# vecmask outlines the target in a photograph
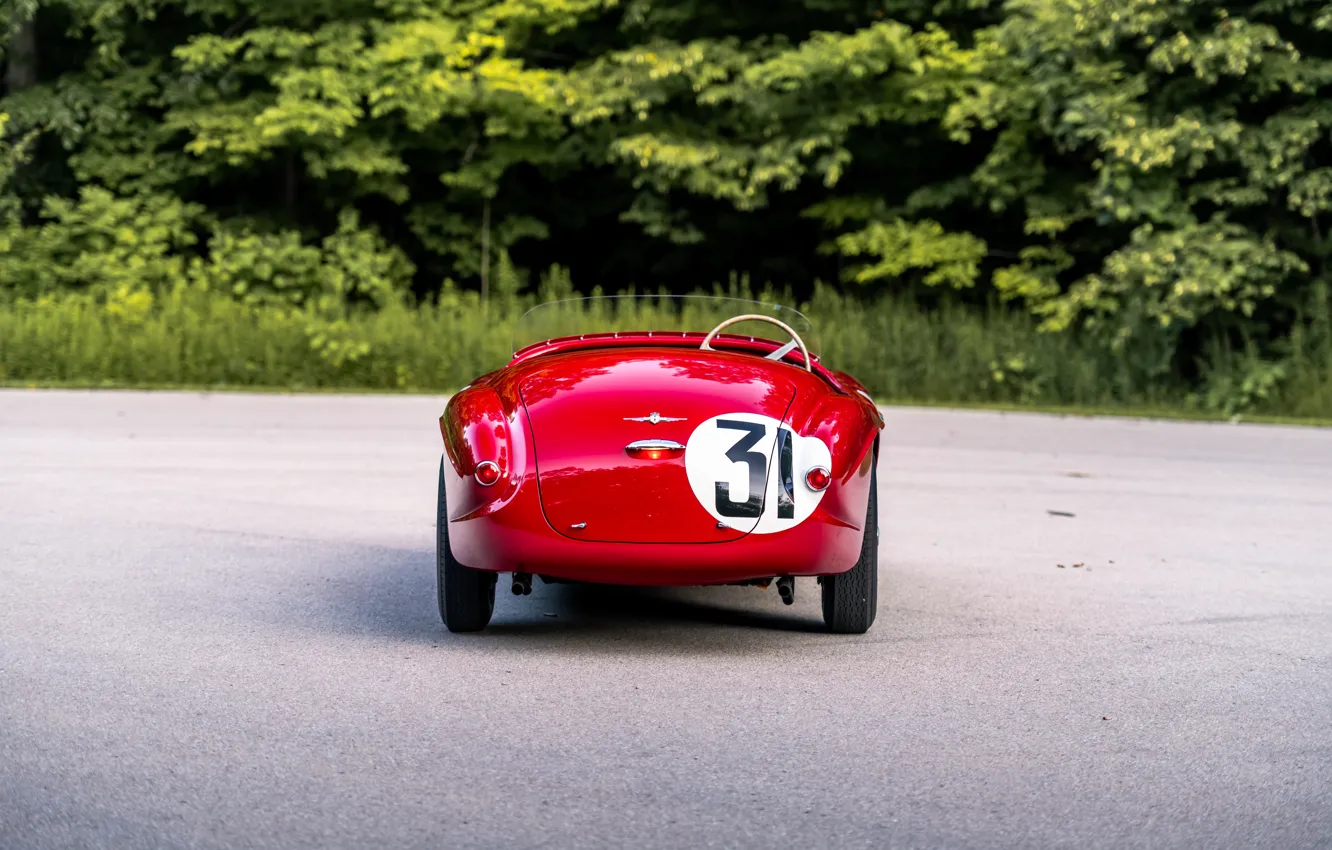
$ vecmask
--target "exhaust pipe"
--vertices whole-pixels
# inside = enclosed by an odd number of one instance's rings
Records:
[[[527,595],[531,594],[532,575],[528,573],[517,572],[513,573],[512,590],[513,595],[518,596]]]
[[[782,602],[787,605],[792,605],[794,602],[794,594],[795,588],[794,577],[788,576],[777,578],[777,589]]]

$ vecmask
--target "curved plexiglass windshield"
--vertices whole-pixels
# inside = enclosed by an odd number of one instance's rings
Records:
[[[526,312],[515,324],[513,351],[556,338],[614,332],[684,332],[705,334],[727,319],[747,313],[770,316],[789,326],[799,334],[812,355],[818,355],[818,341],[811,322],[799,311],[780,305],[744,299],[696,295],[616,295],[564,299],[539,305]],[[789,342],[789,336],[780,328],[764,321],[745,321],[725,328],[721,334],[769,339],[781,343]]]

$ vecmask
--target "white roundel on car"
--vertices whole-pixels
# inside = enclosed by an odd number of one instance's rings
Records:
[[[775,418],[749,413],[734,413],[712,417],[696,427],[688,439],[684,458],[689,483],[697,500],[714,518],[736,529],[762,533],[782,532],[799,524],[812,514],[826,491],[812,491],[805,483],[805,473],[814,466],[831,467],[830,449],[819,437],[801,437]]]

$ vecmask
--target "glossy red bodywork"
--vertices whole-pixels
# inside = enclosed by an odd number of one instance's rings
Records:
[[[876,436],[884,422],[862,387],[848,375],[827,370],[816,358],[807,372],[797,351],[780,363],[758,357],[778,346],[768,340],[723,336],[714,341],[715,351],[698,351],[702,335],[653,333],[592,336],[551,341],[519,351],[506,367],[481,378],[452,397],[441,419],[452,552],[459,562],[476,569],[525,572],[570,580],[647,585],[718,584],[787,575],[833,575],[853,567],[860,550]],[[820,437],[832,452],[832,482],[812,515],[794,528],[774,533],[748,533],[754,525],[721,528],[689,489],[683,457],[634,458],[624,448],[634,440],[659,439],[686,443],[693,427],[712,416],[738,412],[756,413],[780,420],[799,435]],[[485,488],[472,478],[477,462],[495,460],[502,472],[500,482]],[[687,421],[648,423],[625,421],[654,412]]]

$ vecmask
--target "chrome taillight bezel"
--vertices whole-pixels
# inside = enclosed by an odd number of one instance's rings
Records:
[[[477,464],[473,476],[479,485],[489,487],[497,483],[502,477],[502,472],[499,465],[495,461],[485,460]],[[483,470],[489,472],[493,471],[493,477],[490,481],[483,478]]]

